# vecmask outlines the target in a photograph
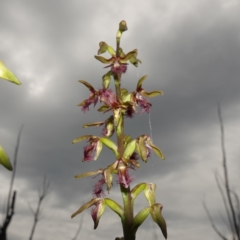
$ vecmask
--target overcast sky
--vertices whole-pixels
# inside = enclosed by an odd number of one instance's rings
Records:
[[[0,80],[0,142],[12,160],[19,128],[24,124],[20,146],[17,170],[14,188],[18,191],[15,214],[8,230],[9,240],[28,240],[33,220],[28,204],[35,208],[38,196],[37,192],[45,174],[51,182],[51,190],[43,205],[43,217],[36,229],[34,240],[71,240],[74,236],[81,217],[70,220],[71,214],[92,197],[92,188],[97,179],[88,178],[79,180],[73,179],[74,175],[104,167],[114,160],[111,152],[105,148],[98,161],[91,163],[82,163],[83,149],[85,142],[73,145],[72,140],[84,134],[101,134],[101,128],[83,129],[82,125],[88,122],[105,120],[106,116],[92,108],[90,112],[84,114],[76,105],[89,96],[88,90],[77,81],[81,79],[88,81],[96,88],[100,88],[102,76],[106,71],[103,64],[94,59],[100,41],[104,41],[115,48],[115,37],[119,22],[126,19],[128,31],[123,34],[121,44],[125,52],[138,48],[138,56],[142,63],[138,69],[131,65],[122,80],[123,87],[133,91],[139,78],[144,75],[149,75],[144,84],[146,90],[163,90],[165,95],[151,99],[153,106],[150,114],[137,115],[131,120],[126,120],[126,132],[136,137],[142,134],[152,134],[154,144],[160,147],[166,157],[165,161],[160,160],[153,154],[147,164],[141,162],[141,169],[134,172],[135,178],[132,186],[140,182],[152,182],[157,184],[157,201],[164,205],[163,214],[167,222],[169,239],[182,240],[219,239],[211,227],[201,202],[205,200],[217,225],[227,236],[228,230],[219,216],[224,214],[222,201],[213,175],[216,169],[222,174],[221,162],[220,131],[217,113],[217,102],[221,103],[226,135],[226,148],[228,160],[230,182],[233,189],[240,195],[240,183],[239,179],[240,159],[239,141],[240,133],[240,2],[236,0],[148,0],[130,0],[113,1],[105,0],[61,1],[57,0],[45,1],[0,1],[0,58],[17,76],[22,83],[22,87]],[[83,226],[78,239],[113,239],[123,236],[120,221],[117,215],[108,209],[103,216],[97,229],[93,231],[93,224],[89,209],[84,214]],[[150,216],[139,229],[137,236],[138,240],[154,239],[153,232],[158,233],[158,239],[164,239],[159,228],[152,223]],[[0,167],[0,207],[3,209],[8,191],[11,173]],[[116,182],[108,196],[121,203],[121,197]],[[135,214],[148,203],[142,195],[136,202]]]

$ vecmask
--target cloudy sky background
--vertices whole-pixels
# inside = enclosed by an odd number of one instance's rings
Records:
[[[115,37],[119,22],[126,19],[129,30],[123,34],[121,44],[125,52],[137,48],[143,64],[136,68],[131,65],[123,78],[122,85],[133,91],[139,78],[144,75],[149,74],[144,84],[146,90],[163,90],[165,95],[152,99],[153,106],[150,116],[153,141],[165,154],[167,160],[161,161],[154,154],[147,164],[141,163],[141,169],[134,173],[136,177],[134,185],[140,182],[153,182],[157,184],[157,201],[164,205],[163,214],[167,222],[169,239],[187,240],[218,239],[209,222],[200,201],[205,200],[217,225],[227,235],[228,231],[220,217],[220,213],[224,215],[223,207],[213,174],[216,169],[222,174],[221,163],[220,132],[217,114],[217,102],[221,102],[226,134],[226,146],[228,161],[230,182],[233,189],[240,195],[240,183],[239,179],[240,159],[239,145],[240,129],[240,2],[236,0],[182,0],[156,0],[146,1],[134,0],[110,1],[106,0],[90,1],[1,1],[0,18],[0,59],[17,75],[23,86],[17,86],[6,81],[0,81],[0,141],[12,160],[19,128],[24,124],[20,146],[17,170],[14,188],[18,191],[15,214],[8,230],[10,240],[21,240],[28,239],[32,225],[33,218],[28,207],[28,202],[34,207],[37,201],[37,192],[45,174],[51,182],[51,191],[43,205],[43,220],[39,222],[34,238],[36,240],[72,240],[78,227],[80,217],[71,220],[70,215],[92,197],[91,192],[96,179],[87,178],[80,180],[73,179],[74,175],[103,167],[114,160],[111,152],[105,149],[98,160],[93,163],[81,163],[84,142],[73,146],[72,140],[84,134],[100,134],[101,128],[83,129],[82,125],[88,122],[104,120],[106,116],[91,108],[90,112],[83,114],[77,104],[88,97],[88,90],[77,81],[81,79],[88,81],[97,88],[101,86],[101,79],[106,70],[102,64],[94,59],[98,49],[98,43],[103,40],[115,48]],[[78,239],[113,239],[123,235],[119,218],[109,210],[103,215],[97,230],[93,230],[93,223],[88,209],[84,215],[83,227]],[[126,122],[126,132],[136,137],[142,134],[151,134],[148,115],[140,115]],[[158,239],[164,239],[160,231],[151,221],[150,216],[139,229],[137,239],[141,240],[152,239],[154,230],[158,235]],[[2,210],[6,199],[11,173],[0,167],[0,206]],[[121,202],[118,185],[114,184],[109,197]],[[148,204],[142,195],[136,201],[136,213]]]

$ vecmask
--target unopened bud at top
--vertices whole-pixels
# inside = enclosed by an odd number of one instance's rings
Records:
[[[122,20],[119,24],[119,30],[122,32],[126,31],[127,30],[128,30],[126,21],[124,20]]]

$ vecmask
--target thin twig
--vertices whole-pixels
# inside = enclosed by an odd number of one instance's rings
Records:
[[[13,170],[11,178],[10,186],[8,196],[7,205],[6,214],[8,214],[9,209],[10,205],[10,201],[12,193],[12,190],[14,182],[16,172],[17,162],[17,158],[20,144],[20,140],[23,127],[23,125],[22,125],[18,134],[17,141],[14,153],[13,168]]]
[[[29,201],[28,204],[29,209],[34,216],[35,212],[32,207]]]
[[[205,203],[202,201],[202,204],[207,214],[207,215],[212,227],[219,236],[220,238],[224,240],[228,240],[217,228],[214,223],[210,213]]]
[[[217,183],[217,186],[222,197],[222,198],[224,205],[227,215],[229,224],[230,225],[231,233],[235,232],[234,231],[234,228],[231,217],[227,203],[227,201],[224,194],[223,190],[219,181],[219,179],[221,179],[218,175],[216,171],[215,173],[215,179]]]
[[[227,168],[226,161],[226,155],[224,143],[224,128],[223,121],[221,113],[221,108],[219,103],[218,106],[218,114],[220,126],[221,134],[221,145],[223,161],[223,168],[224,172],[225,184],[226,193],[230,209],[232,217],[232,218],[234,225],[235,232],[237,237],[238,237],[238,240],[240,240],[240,236],[238,228],[236,219],[236,215],[235,211],[233,207],[231,196],[230,194],[229,183]]]
[[[30,235],[29,240],[32,240],[35,230],[37,224],[40,219],[41,211],[41,206],[42,202],[46,196],[49,192],[50,183],[47,179],[46,176],[44,176],[42,189],[39,189],[38,193],[39,195],[37,207],[35,211],[33,209],[34,220]]]
[[[84,217],[84,211],[82,215],[82,217],[81,215],[79,226],[75,235],[73,239],[71,240],[77,240],[77,239],[82,228],[83,221]]]
[[[238,230],[240,235],[240,202],[239,197],[235,191],[231,191],[231,192],[234,196],[236,201],[236,208],[237,214],[236,214],[238,218],[238,224],[237,222],[238,226]]]

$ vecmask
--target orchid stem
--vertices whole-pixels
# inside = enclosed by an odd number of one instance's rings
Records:
[[[124,219],[122,222],[123,231],[124,235],[124,240],[135,240],[135,233],[134,236],[131,236],[131,230],[133,219],[133,202],[131,197],[130,188],[130,187],[126,188],[121,185],[120,186],[120,190],[123,198],[124,214]],[[121,118],[122,120],[120,122],[121,126],[120,127],[120,131],[116,131],[117,133],[118,150],[120,158],[124,157],[123,156],[124,148],[124,114],[121,113]],[[114,75],[115,85],[115,89],[116,93],[117,101],[120,102],[122,101],[121,92],[121,74],[116,74]],[[116,50],[116,56],[119,57],[120,43],[119,39],[117,39]],[[117,125],[116,128],[118,127]]]

